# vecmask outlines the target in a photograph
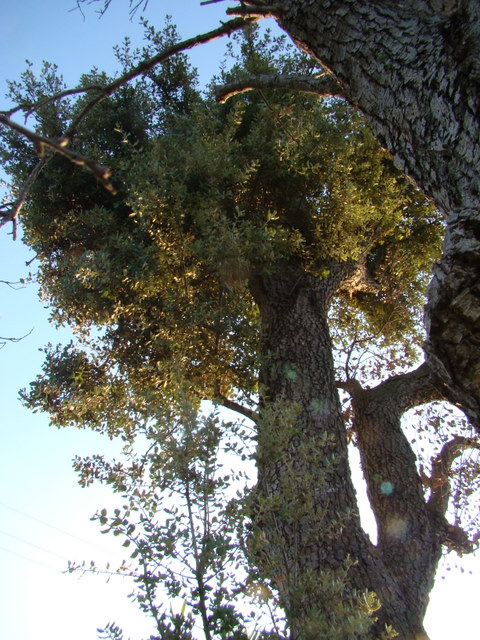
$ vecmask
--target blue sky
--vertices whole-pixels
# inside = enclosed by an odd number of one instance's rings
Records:
[[[54,329],[48,322],[48,312],[38,299],[33,286],[16,291],[0,284],[0,336],[21,336],[33,329],[32,333],[19,343],[8,343],[0,352],[0,552],[0,636],[12,640],[95,640],[97,627],[114,620],[124,627],[126,637],[136,639],[149,636],[149,624],[126,599],[131,587],[126,580],[115,578],[107,585],[104,580],[87,576],[81,579],[62,573],[69,560],[121,561],[121,551],[115,547],[115,540],[100,535],[96,524],[88,520],[97,509],[112,502],[109,491],[101,488],[80,489],[71,466],[72,456],[96,453],[114,454],[119,445],[87,431],[52,429],[45,416],[31,414],[18,402],[18,390],[28,384],[40,370],[42,361],[41,347],[48,342],[56,343],[70,338],[67,331]],[[141,28],[128,18],[128,0],[113,0],[111,8],[101,20],[96,17],[94,5],[85,7],[85,20],[75,8],[75,0],[3,0],[0,27],[0,109],[11,105],[2,97],[6,90],[6,78],[15,79],[25,67],[25,59],[33,61],[38,69],[42,60],[56,61],[68,85],[74,85],[81,73],[95,66],[111,73],[116,66],[112,46],[129,34],[134,44],[141,42]],[[432,640],[479,637],[476,627],[480,561],[461,561],[466,573],[443,569],[446,579],[438,578],[427,621]],[[218,26],[227,5],[222,3],[204,7],[196,0],[151,0],[146,16],[159,27],[165,14],[170,14],[185,38]],[[15,281],[29,273],[25,263],[31,256],[19,241],[13,243],[7,227],[0,231],[0,280]],[[199,68],[203,83],[217,70],[224,44],[217,41],[199,48],[193,53],[193,61]],[[476,566],[476,575],[467,573]]]

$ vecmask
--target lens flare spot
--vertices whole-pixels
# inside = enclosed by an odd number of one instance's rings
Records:
[[[386,527],[386,531],[387,535],[399,539],[403,537],[406,531],[407,527],[407,522],[404,518],[400,517],[392,517],[388,522]]]
[[[394,490],[394,485],[392,482],[388,481],[382,481],[380,485],[380,491],[383,495],[388,496],[393,494]]]
[[[294,366],[290,364],[288,364],[283,367],[283,373],[286,378],[290,380],[294,381],[297,379],[299,374]]]

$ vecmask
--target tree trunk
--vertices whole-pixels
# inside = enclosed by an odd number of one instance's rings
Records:
[[[343,90],[344,96],[365,114],[377,138],[392,154],[395,164],[406,172],[446,215],[447,229],[443,257],[435,269],[430,287],[426,312],[427,340],[425,349],[437,378],[449,400],[461,407],[473,423],[480,429],[480,263],[480,13],[477,0],[408,0],[401,2],[342,0],[283,0],[263,10],[274,16],[300,47],[312,54],[335,76]],[[254,12],[266,5],[259,0],[245,3]]]
[[[417,371],[393,378],[372,389],[363,389],[354,380],[347,385],[352,397],[355,429],[369,500],[376,519],[378,530],[378,548],[385,565],[398,586],[407,605],[407,613],[413,625],[423,620],[433,585],[445,531],[444,511],[440,517],[429,509],[424,496],[424,489],[416,465],[416,458],[401,428],[401,416],[407,409],[423,402],[439,399],[439,393],[432,384],[430,370],[423,364]]]
[[[379,545],[375,548],[362,530],[348,463],[346,433],[334,375],[332,348],[327,323],[328,302],[349,273],[347,265],[330,267],[330,275],[322,281],[293,268],[252,279],[251,289],[260,310],[262,331],[261,414],[258,424],[258,483],[255,495],[254,520],[259,532],[251,545],[261,568],[279,591],[295,640],[320,638],[319,626],[332,606],[325,594],[325,576],[334,576],[350,559],[358,563],[349,570],[349,585],[341,595],[345,601],[368,589],[375,591],[382,603],[377,633],[388,623],[393,626],[404,640],[427,638],[422,623],[441,547],[435,519],[431,518],[424,500],[421,482],[415,467],[415,458],[399,426],[401,413],[412,404],[438,394],[431,385],[430,373],[425,370],[386,384],[374,393],[357,388],[354,393],[356,417],[364,467],[380,530]],[[379,475],[395,487],[388,495],[389,485],[378,483]],[[386,499],[378,491],[384,486]]]

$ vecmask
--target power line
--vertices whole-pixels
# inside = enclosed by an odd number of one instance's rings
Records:
[[[15,535],[2,530],[0,530],[0,534],[7,536],[22,543],[40,550],[41,551],[48,554],[58,558],[65,562],[68,562],[68,559],[60,555],[41,546]]]
[[[105,551],[105,549],[99,545],[64,530],[41,519],[26,513],[16,508],[10,506],[0,501],[0,506],[10,510],[19,514],[27,518],[66,536],[70,537],[90,546],[94,546]]]
[[[33,559],[29,557],[1,546],[0,545],[0,550],[1,550],[11,555],[16,556],[30,563],[36,564],[53,572],[59,574],[63,573],[62,572],[42,562]]]

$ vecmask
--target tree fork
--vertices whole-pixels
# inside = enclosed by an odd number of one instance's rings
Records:
[[[425,364],[413,372],[392,378],[372,389],[363,389],[357,381],[351,381],[345,386],[351,394],[354,413],[354,426],[370,503],[375,515],[378,531],[378,548],[387,568],[402,592],[404,600],[408,603],[407,615],[413,627],[417,627],[424,635],[423,622],[442,547],[442,538],[437,519],[433,518],[425,500],[422,481],[416,466],[416,459],[411,447],[401,428],[401,419],[404,412],[415,405],[441,398],[440,393],[431,382],[431,373]]]
[[[302,640],[318,637],[315,624],[330,608],[321,589],[322,575],[333,575],[352,560],[356,563],[349,572],[350,588],[361,594],[366,590],[374,591],[382,602],[381,622],[372,631],[380,636],[387,623],[392,625],[404,640],[412,640],[424,632],[422,624],[408,615],[408,603],[385,563],[360,526],[358,508],[349,470],[345,427],[335,383],[331,343],[327,323],[327,310],[331,297],[351,269],[346,265],[337,265],[331,268],[329,276],[322,281],[295,269],[285,269],[276,273],[252,278],[250,288],[260,310],[262,333],[261,409],[258,424],[258,483],[254,495],[254,522],[258,533],[253,536],[253,551],[262,571],[271,579],[278,590],[291,626],[292,638]]]
[[[408,174],[446,215],[447,231],[443,257],[435,269],[429,290],[426,314],[427,339],[425,348],[439,384],[450,401],[462,409],[476,428],[480,429],[480,336],[479,332],[480,296],[477,277],[480,270],[480,241],[478,229],[480,222],[480,123],[478,118],[480,94],[480,20],[477,0],[446,2],[434,0],[412,0],[395,4],[380,2],[359,3],[352,0],[285,0],[270,6],[260,0],[251,0],[230,11],[231,15],[256,16],[263,11],[274,18],[301,48],[317,59],[339,84],[346,99],[365,114],[376,137],[391,153],[396,165]]]

